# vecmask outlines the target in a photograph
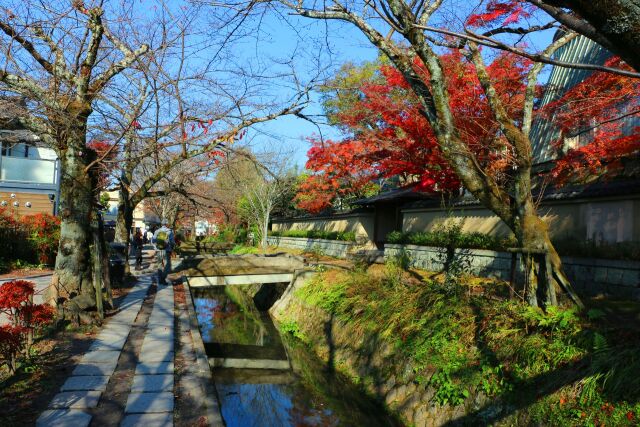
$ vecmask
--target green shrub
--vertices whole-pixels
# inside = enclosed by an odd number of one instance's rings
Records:
[[[313,230],[287,230],[285,231],[273,231],[269,234],[274,237],[290,237],[297,238],[320,239],[332,240],[347,241],[356,241],[356,236],[354,232],[341,232],[335,231]]]
[[[204,243],[213,243],[217,242],[224,243],[232,243],[245,244],[247,237],[247,228],[229,226],[220,229],[216,234],[205,237],[202,241]]]
[[[501,238],[478,232],[469,233],[460,231],[458,227],[454,226],[445,226],[432,231],[418,232],[405,232],[393,231],[387,235],[387,242],[393,244],[409,244],[423,246],[446,247],[495,250],[501,251],[518,246],[514,238]],[[565,238],[561,239],[553,239],[553,244],[558,253],[562,256],[568,256],[640,261],[640,242],[620,242],[616,243],[598,242],[591,240],[582,241],[574,239]]]
[[[294,320],[283,320],[279,325],[280,329],[283,333],[288,334],[299,340],[303,342],[308,342],[308,339],[305,334],[301,332],[300,327]]]
[[[477,232],[468,233],[459,231],[454,228],[452,229],[443,229],[431,231],[419,232],[411,232],[403,233],[395,231],[387,235],[387,242],[395,244],[410,244],[424,246],[447,247],[477,249],[502,250],[507,248],[516,246],[515,240],[508,238],[501,238]]]
[[[237,245],[233,247],[233,249],[228,253],[231,254],[241,255],[246,254],[256,254],[260,252],[260,251],[257,247],[249,246]]]

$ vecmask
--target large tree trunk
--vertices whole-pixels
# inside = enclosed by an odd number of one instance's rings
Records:
[[[556,286],[566,293],[574,303],[583,309],[583,304],[564,274],[561,260],[551,242],[548,230],[548,226],[533,208],[533,203],[529,202],[521,219],[520,227],[514,228],[516,236],[521,248],[525,275],[524,292],[525,298],[530,305],[544,308],[551,305],[557,305]]]
[[[95,305],[95,292],[92,279],[92,262],[90,248],[93,243],[93,238],[91,226],[94,209],[95,188],[96,182],[91,173],[86,171],[87,166],[95,157],[95,153],[86,147],[84,137],[84,129],[75,129],[68,138],[66,148],[60,152],[60,160],[62,172],[60,194],[60,204],[61,226],[59,247],[55,265],[54,284],[55,297],[68,300],[81,296],[89,296]]]

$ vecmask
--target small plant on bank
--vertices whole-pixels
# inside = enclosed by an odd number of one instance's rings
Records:
[[[386,262],[388,266],[397,267],[401,269],[406,271],[411,267],[412,263],[411,253],[403,248],[402,248],[398,253],[388,258]]]
[[[258,248],[251,246],[236,245],[233,248],[229,253],[230,254],[240,255],[247,254],[256,254],[260,252]]]
[[[2,358],[12,374],[16,372],[19,355],[22,355],[28,359],[31,354],[31,348],[35,333],[42,327],[53,320],[53,308],[45,304],[33,304],[33,298],[35,291],[35,283],[23,280],[14,280],[0,284],[0,311],[9,318],[11,324],[2,326],[0,333],[0,350]]]
[[[297,339],[303,342],[308,342],[308,339],[305,334],[301,332],[299,325],[295,321],[291,320],[286,320],[281,322],[279,326],[281,331],[292,336]]]
[[[446,370],[441,370],[433,374],[429,383],[436,391],[433,399],[440,405],[442,406],[446,405],[457,406],[463,403],[465,399],[469,397],[469,391],[465,388],[454,382],[452,379],[449,371],[445,369]]]

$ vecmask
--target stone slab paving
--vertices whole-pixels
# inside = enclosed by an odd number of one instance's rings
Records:
[[[169,362],[173,360],[174,356],[174,351],[159,351],[155,350],[148,352],[140,354],[139,359],[140,362],[162,362],[164,361]]]
[[[160,286],[156,295],[153,308],[147,324],[147,329],[141,348],[130,393],[128,397],[125,409],[125,417],[121,426],[155,425],[160,426],[173,426],[174,392],[174,301],[173,288],[169,286]]]
[[[36,422],[36,427],[87,427],[91,420],[91,415],[79,409],[54,409],[52,410],[47,410],[43,412]]]
[[[138,427],[142,426],[147,427],[173,427],[173,413],[146,413],[144,414],[134,414],[126,415],[119,427]]]
[[[82,359],[82,363],[111,363],[119,358],[120,354],[120,350],[96,350],[94,351],[90,351],[84,355]]]
[[[135,375],[133,381],[131,389],[132,392],[149,392],[172,391],[174,387],[174,375],[173,374],[155,375]]]
[[[92,408],[97,406],[100,397],[102,393],[101,391],[73,391],[71,392],[62,392],[57,394],[52,400],[49,405],[50,408],[66,408],[77,409]]]
[[[115,360],[111,363],[81,363],[77,365],[72,373],[73,376],[92,376],[96,375],[98,376],[105,375],[109,376],[113,374],[117,365],[117,360]]]
[[[123,299],[116,314],[108,320],[92,344],[88,352],[84,354],[79,363],[60,389],[60,393],[54,396],[49,405],[50,409],[43,412],[36,422],[37,426],[83,427],[88,426],[91,421],[91,414],[83,410],[97,406],[102,393],[105,389],[116,367],[119,358],[132,326],[142,306],[143,301],[151,282],[151,277],[141,277],[137,283]]]
[[[126,406],[125,413],[164,413],[173,412],[174,406],[174,399],[173,392],[131,392],[128,397]]]
[[[111,376],[79,376],[71,375],[65,382],[61,387],[61,391],[93,390],[104,391]]]

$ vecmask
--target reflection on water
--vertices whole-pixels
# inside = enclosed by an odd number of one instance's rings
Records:
[[[249,295],[238,286],[192,289],[198,321],[207,352],[210,357],[259,360],[286,360],[288,353],[293,369],[285,370],[259,369],[214,369],[215,384],[221,404],[222,414],[228,427],[273,426],[335,426],[339,425],[356,426],[397,425],[377,403],[370,400],[338,374],[328,371],[312,353],[302,346],[282,341],[267,312],[258,311]]]

